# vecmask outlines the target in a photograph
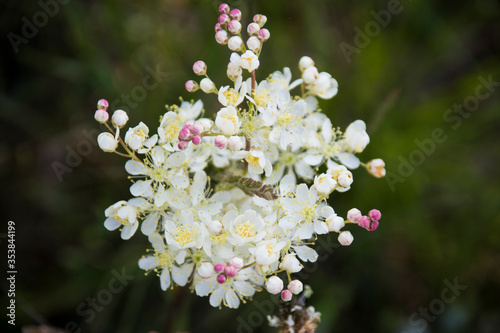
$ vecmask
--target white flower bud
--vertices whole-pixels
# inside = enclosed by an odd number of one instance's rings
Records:
[[[386,173],[385,167],[385,163],[382,159],[378,158],[372,160],[367,163],[367,169],[370,174],[378,178],[384,177]]]
[[[211,93],[215,88],[215,83],[214,85],[213,81],[208,78],[203,78],[200,83],[200,86],[203,92],[207,93]]]
[[[350,222],[355,223],[357,223],[360,218],[361,218],[362,214],[360,210],[356,208],[351,208],[347,213],[347,218]]]
[[[253,36],[247,40],[247,44],[248,48],[249,49],[254,52],[258,52],[260,50],[261,46],[261,42],[257,37]]]
[[[335,214],[333,214],[324,221],[328,224],[329,231],[332,232],[339,232],[345,225],[344,219],[343,218],[338,216]]]
[[[199,119],[198,122],[200,124],[203,126],[204,132],[206,132],[210,131],[213,125],[213,123],[210,119],[202,118],[203,119]]]
[[[215,272],[214,267],[211,263],[207,262],[202,262],[204,263],[201,263],[197,270],[198,274],[203,278],[206,279],[211,277],[215,275]]]
[[[366,124],[361,120],[356,120],[348,126],[345,132],[345,142],[347,146],[355,152],[358,153],[362,152],[367,145],[371,141],[366,131]]]
[[[113,113],[112,118],[112,123],[117,127],[122,128],[126,124],[129,119],[127,114],[125,111],[121,110],[117,110]]]
[[[314,185],[317,191],[321,194],[326,194],[324,195],[331,193],[337,185],[337,183],[330,174],[320,174],[320,175],[314,177]]]
[[[302,75],[302,77],[305,83],[308,84],[309,84],[315,81],[317,78],[319,74],[317,68],[313,66],[309,66],[309,67],[305,69]]]
[[[314,66],[315,63],[314,62],[311,58],[307,56],[303,56],[299,61],[299,68],[302,72],[303,71],[309,67]]]
[[[303,291],[303,283],[299,280],[295,279],[290,282],[287,287],[292,293],[297,295]]]
[[[302,268],[302,266],[296,257],[295,254],[286,254],[282,260],[281,264],[281,268],[286,270],[286,271],[290,273],[294,273],[299,272]]]
[[[242,268],[244,264],[243,259],[242,259],[238,257],[234,257],[229,261],[229,265],[234,267],[238,269],[240,269]]]
[[[222,108],[218,111],[216,116],[215,123],[217,127],[224,135],[229,136],[233,135],[237,133],[241,125],[241,123],[238,116],[237,111],[235,107],[230,105],[224,108]]]
[[[344,231],[339,234],[338,239],[339,243],[344,246],[348,246],[352,243],[354,238],[350,231]]]
[[[243,46],[243,40],[238,36],[232,36],[228,41],[228,48],[233,51],[238,51],[242,50]]]
[[[338,177],[338,182],[339,186],[346,188],[349,188],[353,182],[353,177],[351,172],[347,170],[340,172],[339,176]]]
[[[269,293],[274,294],[276,294],[280,293],[283,289],[284,284],[282,280],[279,277],[275,276],[271,276],[266,282],[266,289]]]
[[[232,136],[228,139],[227,144],[228,148],[233,151],[238,151],[242,149],[243,145],[242,139],[240,137],[236,136]]]
[[[212,220],[208,225],[208,228],[211,233],[217,235],[222,231],[222,224],[220,221],[216,220]]]
[[[114,152],[118,146],[118,142],[117,142],[112,134],[106,132],[102,132],[104,133],[99,134],[98,139],[97,137],[98,144],[101,149],[106,152]]]
[[[107,122],[109,118],[109,114],[107,113],[105,109],[98,109],[97,111],[96,109],[95,115],[94,117],[96,121],[102,124],[106,123]]]

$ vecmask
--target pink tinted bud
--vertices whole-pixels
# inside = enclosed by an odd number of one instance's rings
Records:
[[[105,99],[100,99],[97,104],[97,109],[102,109],[107,110],[109,106],[109,102]]]
[[[374,231],[378,228],[379,224],[379,222],[377,221],[372,221],[370,225],[367,229],[369,231]]]
[[[223,29],[220,24],[220,23],[217,22],[215,25],[215,32],[216,32]]]
[[[229,37],[228,32],[224,30],[220,30],[216,32],[215,37],[216,41],[221,45],[223,45],[227,44]]]
[[[376,221],[380,220],[381,216],[381,212],[380,211],[376,209],[371,209],[368,214],[369,218],[375,221]]]
[[[255,14],[253,18],[253,22],[257,23],[260,27],[263,27],[267,21],[267,17],[265,15],[259,14]]]
[[[234,9],[230,11],[229,16],[234,20],[238,20],[238,22],[241,18],[242,14],[240,10],[238,9]]]
[[[289,290],[294,294],[296,295],[303,291],[303,283],[299,280],[292,280],[288,285],[288,290]]]
[[[230,6],[228,4],[224,3],[220,4],[220,5],[218,9],[221,14],[228,14],[230,10]]]
[[[194,127],[195,122],[191,120],[189,120],[185,122],[183,127],[186,128],[191,131],[193,130],[193,125]]]
[[[227,265],[223,263],[219,263],[219,264],[214,265],[214,268],[215,272],[219,273],[223,272],[226,266]]]
[[[257,36],[263,42],[267,41],[270,37],[270,33],[268,29],[262,28],[264,29],[260,29]]]
[[[201,144],[202,140],[202,138],[200,136],[196,135],[194,137],[193,135],[192,142],[193,144],[197,145]]]
[[[220,284],[222,284],[226,282],[226,276],[225,276],[221,274],[222,275],[218,275],[217,278],[217,282]]]
[[[183,150],[187,149],[187,148],[189,144],[189,142],[187,141],[180,141],[178,144],[178,146],[179,150]]]
[[[242,259],[238,257],[234,257],[229,261],[229,265],[234,267],[238,269],[240,269],[242,268],[244,264],[243,259]]]
[[[108,121],[109,117],[109,115],[105,109],[100,109],[96,110],[94,117],[96,121],[102,124],[106,123]]]
[[[249,49],[255,53],[256,53],[260,50],[261,46],[261,42],[260,41],[257,37],[253,36],[247,40],[247,44],[248,48]]]
[[[286,302],[291,300],[292,298],[292,293],[287,289],[286,289],[281,292],[281,299]]]
[[[228,31],[233,34],[239,34],[241,31],[242,26],[240,22],[237,20],[233,20],[229,22],[228,27]]]
[[[198,123],[194,123],[191,129],[192,134],[195,135],[199,135],[203,133],[204,132],[204,128],[202,124]]]
[[[232,266],[227,266],[224,271],[226,276],[229,278],[232,278],[236,276],[238,272],[238,269],[236,267]]]
[[[353,208],[347,212],[347,219],[351,222],[356,223],[361,218],[362,214],[360,210],[355,208]]]
[[[230,19],[228,15],[226,14],[221,14],[218,18],[218,23],[222,26],[220,27],[224,27],[229,23]]]
[[[221,135],[220,135],[216,137],[214,141],[214,145],[219,148],[225,148],[227,145],[227,138],[225,136]]]
[[[359,218],[358,223],[359,226],[366,229],[370,226],[371,221],[369,217],[365,216],[363,216]]]
[[[256,23],[250,23],[247,27],[247,31],[248,35],[253,36],[257,35],[260,29],[260,26]]]
[[[198,90],[199,88],[199,87],[198,83],[193,80],[189,80],[185,82],[185,87],[188,92],[194,92]]]
[[[203,126],[203,130],[204,132],[208,131],[212,128],[213,124],[213,122],[211,120],[205,118],[198,120],[198,122],[197,123],[202,125]]]
[[[178,136],[178,139],[182,141],[189,141],[191,139],[192,135],[191,131],[187,128],[185,127],[181,129]]]
[[[205,63],[202,61],[196,61],[193,65],[193,70],[195,74],[201,76],[206,74],[207,67]]]

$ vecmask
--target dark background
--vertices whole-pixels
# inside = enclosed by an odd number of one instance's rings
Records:
[[[248,23],[255,12],[267,15],[271,39],[265,44],[257,77],[259,81],[288,65],[297,79],[300,56],[311,55],[320,71],[330,72],[339,82],[339,95],[319,105],[341,129],[356,119],[365,119],[372,140],[361,159],[384,158],[390,178],[378,180],[357,169],[352,190],[332,198],[333,208],[343,216],[353,206],[365,211],[378,207],[384,216],[377,232],[354,231],[355,242],[348,248],[318,246],[322,262],[304,270],[315,293],[309,302],[323,315],[318,332],[498,332],[500,327],[500,213],[499,140],[500,112],[499,84],[487,90],[481,80],[500,81],[500,4],[493,0],[447,1],[402,1],[384,28],[377,24],[371,11],[387,10],[390,1],[229,1],[243,11],[243,21]],[[178,103],[178,97],[204,99],[207,112],[213,112],[216,99],[184,91],[184,81],[195,77],[190,68],[196,60],[204,59],[217,85],[227,84],[225,68],[230,52],[213,41],[218,1],[74,1],[47,7],[48,17],[38,1],[5,1],[1,14],[0,149],[0,172],[2,188],[2,251],[6,250],[7,221],[16,222],[16,328],[6,324],[7,297],[2,297],[1,328],[19,332],[24,326],[44,324],[81,332],[139,332],[176,330],[194,332],[276,332],[260,324],[270,308],[276,308],[264,292],[237,310],[211,308],[207,300],[179,289],[162,292],[156,275],[147,276],[136,266],[148,243],[140,231],[128,242],[103,227],[105,207],[130,196],[122,157],[101,152],[92,142],[100,127],[93,119],[97,99],[122,100],[121,94],[137,93],[150,67],[167,73],[156,88],[122,106],[129,114],[131,127],[143,120],[154,132],[167,104]],[[120,292],[111,293],[109,285],[116,273],[134,276]],[[89,301],[99,295],[108,303],[92,310]],[[471,103],[461,114],[449,110],[462,103]],[[455,282],[466,287],[452,295],[449,285]],[[35,19],[39,26],[35,33],[24,26]],[[357,49],[347,57],[341,48],[348,44]],[[9,40],[15,34],[23,39],[15,48]],[[0,283],[4,294],[9,287],[4,277]],[[6,270],[6,259],[2,259],[2,277]],[[475,99],[476,91],[488,97]]]

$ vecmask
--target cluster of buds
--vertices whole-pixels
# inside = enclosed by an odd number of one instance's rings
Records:
[[[377,229],[379,225],[379,221],[381,218],[381,212],[376,209],[369,210],[368,215],[363,215],[359,209],[354,208],[349,210],[347,214],[347,220],[351,223],[357,223],[361,227],[369,231],[373,231]]]
[[[97,139],[98,144],[101,149],[106,152],[114,152],[118,146],[118,141],[120,128],[123,128],[126,124],[128,122],[129,118],[126,112],[122,110],[115,110],[111,118],[111,122],[117,132],[113,135],[113,129],[108,125],[109,115],[107,111],[109,107],[109,102],[105,99],[100,99],[97,104],[97,109],[94,116],[95,120],[101,124],[106,125],[111,133],[107,132],[101,132]]]
[[[299,68],[302,73],[302,78],[304,85],[308,87],[308,88],[312,94],[325,99],[330,98],[336,95],[338,90],[338,84],[336,80],[332,78],[330,74],[326,72],[319,72],[312,58],[307,56],[303,56],[299,62]]]
[[[286,302],[291,300],[293,294],[298,295],[303,291],[303,283],[299,280],[296,279],[289,282],[287,289],[284,289],[284,283],[282,279],[275,275],[268,278],[265,285],[267,291],[272,294],[281,294],[281,299]]]
[[[181,150],[187,149],[189,142],[191,142],[195,145],[201,144],[203,135],[206,131],[209,131],[212,126],[212,122],[207,119],[202,119],[196,122],[191,120],[185,122],[183,128],[180,130],[178,138],[179,139],[178,148]]]

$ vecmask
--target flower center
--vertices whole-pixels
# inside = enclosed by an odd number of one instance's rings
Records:
[[[305,221],[308,222],[312,222],[312,220],[317,216],[315,207],[310,205],[305,205],[307,206],[304,206],[300,212],[300,213]]]
[[[294,118],[294,117],[292,114],[288,113],[285,114],[284,114],[279,117],[277,122],[279,126],[285,126],[291,122]]]
[[[259,165],[259,157],[254,156],[250,154],[249,154],[246,159],[250,165]]]
[[[178,138],[177,137],[180,130],[180,128],[178,125],[174,124],[171,124],[165,128],[165,140],[169,142],[173,141]]]
[[[256,235],[255,227],[254,224],[249,221],[246,221],[248,222],[238,224],[238,225],[235,229],[236,234],[240,235],[242,238],[246,238],[253,237]]]
[[[174,261],[174,259],[171,252],[169,251],[162,251],[160,252],[156,250],[154,256],[157,262],[159,262],[158,266],[162,267],[162,268],[166,267],[170,267]]]
[[[232,88],[228,88],[223,94],[225,97],[228,105],[235,105],[239,97],[239,94]]]
[[[269,91],[265,89],[261,89],[258,94],[255,95],[254,99],[257,105],[260,106],[265,106],[268,102],[270,98],[269,95]]]
[[[174,233],[175,235],[174,239],[181,247],[185,245],[194,241],[195,239],[196,233],[197,235],[195,228],[191,228],[186,226],[180,226],[175,229]]]
[[[226,239],[228,235],[227,233],[222,233],[219,235],[212,235],[211,238],[212,243],[218,245],[223,245],[226,243]]]

